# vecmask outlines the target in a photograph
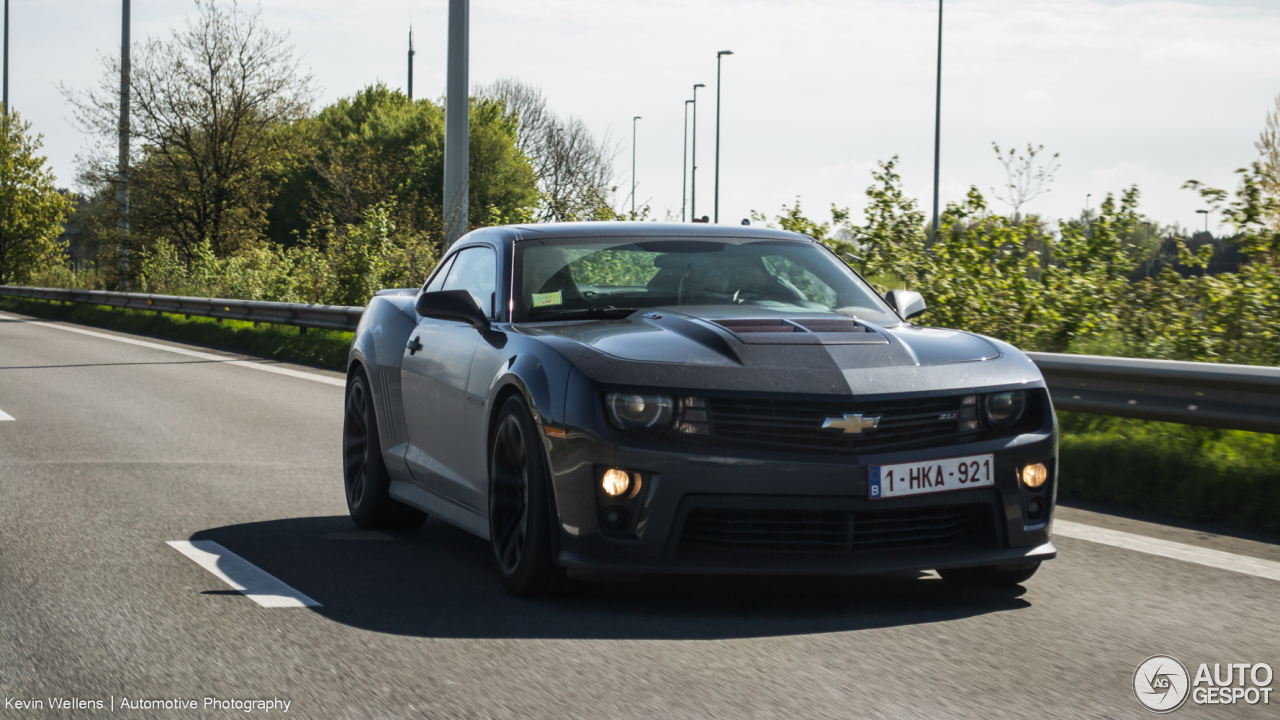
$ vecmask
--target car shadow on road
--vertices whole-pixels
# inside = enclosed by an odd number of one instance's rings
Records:
[[[433,518],[418,530],[383,533],[359,531],[346,516],[286,519],[222,527],[195,533],[190,540],[213,540],[322,604],[312,610],[334,621],[372,631],[413,636],[463,638],[660,639],[720,639],[826,633],[938,622],[1030,607],[1022,589],[956,590],[932,575],[923,578],[920,573],[845,578],[776,576],[621,576],[574,583],[569,592],[558,597],[526,599],[508,597],[497,580],[488,543]]]

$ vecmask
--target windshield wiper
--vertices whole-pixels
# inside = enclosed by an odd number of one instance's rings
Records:
[[[536,314],[530,313],[529,321],[546,320],[555,320],[579,317],[619,318],[629,316],[643,308],[606,306],[600,307],[558,311]]]

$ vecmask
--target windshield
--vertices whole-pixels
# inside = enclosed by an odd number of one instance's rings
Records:
[[[514,315],[516,321],[556,320],[609,315],[625,315],[634,310],[663,307],[682,308],[725,306],[757,308],[762,314],[838,312],[871,321],[897,323],[897,317],[872,289],[835,256],[812,242],[739,239],[609,239],[556,239],[523,241],[516,244]]]

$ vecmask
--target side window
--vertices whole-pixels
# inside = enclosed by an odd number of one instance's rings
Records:
[[[425,292],[434,292],[440,290],[449,271],[449,266],[456,257],[456,254],[445,259],[440,265],[439,269],[429,283],[423,290]]]
[[[491,319],[494,315],[496,280],[496,259],[492,249],[484,247],[462,249],[458,254],[441,289],[446,290],[466,290],[472,294],[477,304]]]

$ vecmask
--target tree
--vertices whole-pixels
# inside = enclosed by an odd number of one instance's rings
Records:
[[[369,209],[394,196],[403,215],[396,218],[396,225],[425,231],[437,231],[443,173],[444,109],[428,100],[409,101],[405,94],[378,82],[325,107],[315,115],[279,132],[290,137],[281,142],[293,149],[292,161],[283,168],[281,186],[270,209],[269,237],[284,245],[292,244],[311,227],[332,222],[340,225],[359,223]]]
[[[1012,207],[1014,219],[1021,216],[1021,207],[1041,194],[1049,192],[1049,187],[1059,166],[1056,161],[1059,156],[1056,152],[1046,161],[1037,167],[1035,158],[1044,151],[1044,146],[1033,147],[1029,142],[1025,154],[1020,156],[1016,148],[1010,148],[1007,152],[1003,152],[997,143],[992,142],[993,150],[1006,171],[1006,184],[1001,191],[992,190],[992,194],[998,199]]]
[[[575,118],[561,119],[550,111],[540,90],[512,78],[503,78],[479,90],[480,97],[499,101],[516,120],[516,147],[528,158],[537,179],[540,201],[536,218],[541,221],[561,221],[611,219],[620,215],[611,209],[611,201],[615,190],[613,160],[607,137],[598,142],[582,120]]]
[[[1274,109],[1268,112],[1263,131],[1255,145],[1261,156],[1261,176],[1259,180],[1261,188],[1270,199],[1280,202],[1280,95],[1277,95]],[[1269,221],[1272,229],[1280,232],[1280,211],[1273,209],[1270,214]]]
[[[313,226],[360,224],[372,207],[395,198],[392,222],[401,237],[407,233],[441,237],[444,148],[444,107],[427,99],[410,101],[405,94],[378,82],[324,108],[318,114],[280,132],[289,138],[281,141],[293,149],[293,162],[283,166],[282,184],[269,213],[269,236],[285,246],[293,243]],[[469,154],[469,222],[471,227],[527,220],[537,203],[536,180],[527,160],[516,146],[516,118],[495,100],[480,97],[471,99]]]
[[[130,76],[131,132],[141,151],[128,179],[131,193],[130,222],[134,243],[168,237],[190,256],[204,242],[218,255],[228,255],[252,246],[266,223],[265,212],[273,190],[269,170],[287,155],[276,130],[306,115],[314,94],[312,76],[301,73],[286,33],[269,30],[260,22],[260,10],[244,13],[233,1],[229,7],[214,0],[195,0],[197,14],[166,40],[148,38],[135,49]],[[103,78],[94,89],[78,94],[63,88],[76,107],[80,124],[108,144],[118,133],[119,61],[107,56]],[[85,162],[82,177],[90,187],[117,183],[113,159],[100,155]]]
[[[59,240],[61,225],[73,208],[73,201],[56,189],[54,175],[45,167],[46,158],[36,154],[42,146],[42,136],[30,134],[31,124],[22,121],[18,113],[12,111],[0,117],[0,284],[20,284],[28,282],[32,276],[61,262],[65,247]]]

